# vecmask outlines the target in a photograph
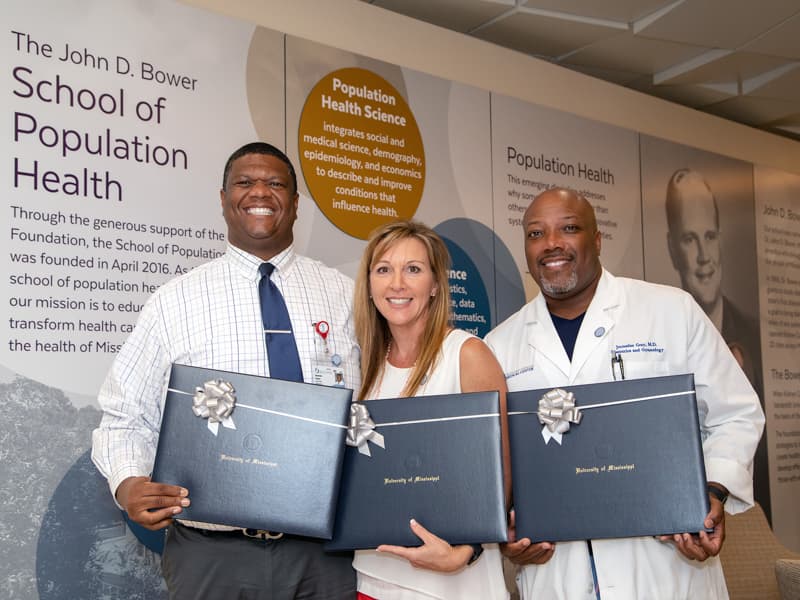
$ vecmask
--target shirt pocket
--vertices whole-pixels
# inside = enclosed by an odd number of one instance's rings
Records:
[[[625,379],[637,379],[664,376],[670,374],[669,362],[661,355],[653,353],[621,353],[624,376]]]

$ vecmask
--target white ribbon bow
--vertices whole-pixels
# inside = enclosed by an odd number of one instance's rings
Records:
[[[207,427],[216,437],[220,422],[225,428],[236,429],[231,415],[236,402],[235,392],[232,383],[218,379],[205,382],[202,387],[195,388],[192,410],[196,416],[208,419]]]
[[[558,388],[546,392],[539,401],[538,408],[538,419],[543,424],[542,435],[546,444],[553,438],[560,446],[563,434],[569,431],[570,423],[579,424],[582,416],[575,404],[574,393]]]
[[[370,441],[381,448],[385,450],[384,436],[375,430],[375,423],[371,418],[365,405],[360,403],[352,403],[350,407],[350,412],[349,423],[346,436],[346,444],[353,447],[357,447],[359,452],[367,456],[372,456],[367,443]]]

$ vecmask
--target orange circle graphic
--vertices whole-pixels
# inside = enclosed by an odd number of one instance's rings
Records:
[[[346,68],[329,73],[318,82],[308,95],[300,118],[298,140],[300,163],[308,190],[321,211],[337,228],[356,238],[365,239],[374,228],[397,219],[413,217],[421,199],[425,178],[425,158],[421,135],[415,119],[406,101],[390,83],[375,73],[361,68]]]

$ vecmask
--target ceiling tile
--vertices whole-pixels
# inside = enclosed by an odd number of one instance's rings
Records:
[[[620,30],[609,27],[549,16],[520,12],[515,12],[473,32],[474,36],[496,44],[538,56],[557,57],[597,41],[620,34]]]
[[[800,0],[620,0],[372,0],[370,4],[561,64],[565,68],[664,99],[798,139],[796,121],[792,121],[800,102]]]
[[[794,16],[756,39],[750,43],[746,44],[742,49],[751,52],[776,56],[800,60],[800,12]]]
[[[631,83],[627,87],[679,104],[699,109],[705,106],[720,102],[731,97],[732,93],[727,93],[719,89],[700,85],[653,85],[651,77],[644,77]]]
[[[561,62],[559,65],[595,78],[625,86],[641,77],[641,74],[633,72],[598,68],[590,66],[580,65],[575,65]]]
[[[587,2],[586,0],[528,0],[521,3],[524,7],[562,12],[596,18],[612,20],[628,23],[652,13],[664,6],[671,4],[675,0],[608,0]]]
[[[514,0],[374,0],[372,4],[410,17],[456,31],[465,33],[513,8],[515,4]]]
[[[753,97],[794,100],[798,102],[798,111],[800,111],[800,62],[793,65],[788,65],[789,69],[784,71],[780,76],[777,76],[750,90],[746,95]]]
[[[736,49],[797,13],[798,9],[797,0],[759,0],[758,2],[734,0],[687,0],[637,32],[641,35],[702,46],[732,49]]]
[[[683,65],[675,65],[669,69],[655,74],[655,80],[660,83],[679,84],[694,84],[735,82],[752,78],[785,65],[790,61],[786,59],[744,52],[731,52],[701,64],[692,58]]]
[[[793,101],[739,96],[705,107],[704,110],[722,117],[756,126],[764,125],[797,113],[797,103]]]
[[[566,59],[572,64],[583,65],[650,74],[688,60],[708,50],[703,47],[640,37],[628,32],[616,36],[598,41],[578,50]]]

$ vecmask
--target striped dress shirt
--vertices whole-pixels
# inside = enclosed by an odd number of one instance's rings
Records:
[[[151,296],[143,307],[135,328],[119,352],[100,390],[98,400],[103,412],[101,423],[93,433],[92,459],[99,470],[107,479],[113,495],[121,482],[128,477],[151,475],[156,450],[164,401],[172,363],[177,363],[262,376],[269,375],[258,288],[261,259],[229,245],[224,255],[166,283]],[[339,355],[344,375],[344,385],[357,391],[360,385],[359,355],[352,318],[353,280],[318,261],[297,254],[291,246],[270,260],[276,267],[272,279],[284,296],[295,335],[305,381],[311,381],[312,366],[319,356],[314,323],[324,320],[331,326],[327,339],[330,356]]]

